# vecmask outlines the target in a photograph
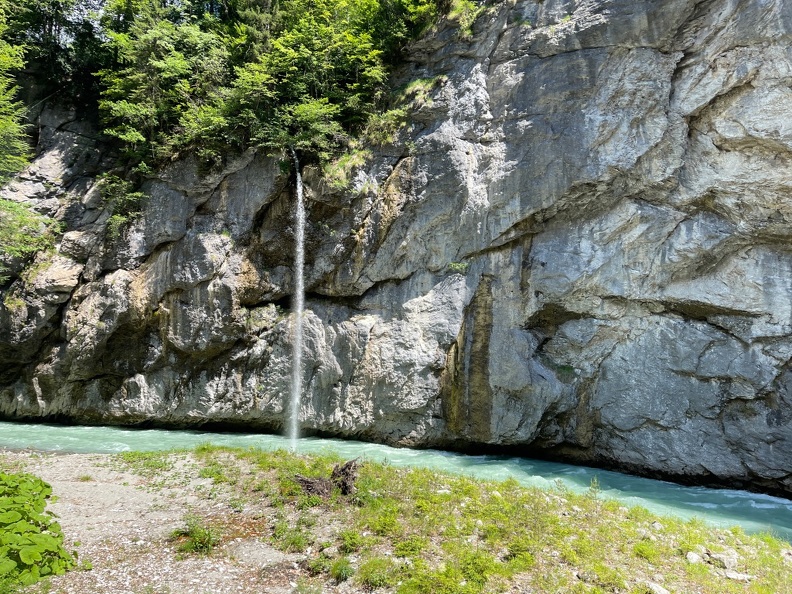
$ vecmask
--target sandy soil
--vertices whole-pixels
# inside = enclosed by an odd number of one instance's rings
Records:
[[[353,584],[318,584],[301,565],[307,554],[286,554],[274,548],[261,538],[273,513],[272,509],[238,505],[222,489],[212,488],[210,480],[198,478],[197,467],[188,456],[182,457],[163,483],[161,474],[147,477],[124,469],[109,456],[80,454],[65,455],[0,451],[0,466],[19,468],[41,477],[51,484],[58,500],[47,507],[58,515],[69,547],[78,551],[80,561],[90,562],[93,569],[73,571],[51,580],[49,594],[219,594],[357,592]],[[171,535],[174,530],[184,527],[187,513],[227,523],[230,516],[235,527],[210,555],[181,554]]]

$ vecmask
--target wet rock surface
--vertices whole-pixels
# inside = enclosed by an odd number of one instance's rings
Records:
[[[792,260],[789,247],[792,215],[792,12],[785,0],[517,1],[488,7],[466,38],[452,22],[412,47],[401,79],[422,81],[411,97],[410,127],[350,173],[347,189],[333,189],[309,168],[305,173],[309,206],[305,374],[302,423],[306,429],[403,445],[475,447],[496,444],[641,472],[792,493]],[[192,160],[177,162],[142,186],[149,196],[144,212],[114,240],[105,233],[109,214],[95,186],[102,164],[101,143],[68,113],[42,113],[41,153],[4,195],[64,220],[65,232],[55,255],[42,256],[2,291],[0,310],[0,414],[9,418],[58,418],[111,423],[153,422],[181,426],[212,422],[275,430],[284,425],[291,361],[289,303],[292,284],[292,186],[274,158],[253,151],[235,159],[222,171],[202,176]]]

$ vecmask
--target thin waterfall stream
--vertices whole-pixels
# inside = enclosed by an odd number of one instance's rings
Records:
[[[293,317],[292,349],[293,353],[292,361],[291,386],[289,408],[289,427],[288,434],[291,451],[296,451],[300,430],[300,416],[302,385],[303,316],[304,304],[304,239],[306,215],[305,211],[303,187],[299,161],[295,149],[290,149],[295,168],[296,186],[296,201],[294,219],[295,250],[294,261],[294,292],[292,301]]]

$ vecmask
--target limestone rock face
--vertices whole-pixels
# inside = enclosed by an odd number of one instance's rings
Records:
[[[399,136],[330,183],[309,166],[304,172],[308,202],[303,425],[307,430],[405,445],[468,447],[500,445],[644,473],[792,493],[792,7],[787,0],[513,0],[485,5],[469,34],[450,21],[413,46],[401,76],[411,115]],[[275,431],[285,425],[289,394],[293,233],[293,179],[281,171],[278,157],[252,151],[235,158],[222,170],[204,176],[189,158],[144,182],[146,209],[114,238],[106,233],[110,215],[94,180],[103,162],[84,129],[76,141],[61,112],[42,115],[43,149],[31,168],[4,192],[64,221],[66,228],[57,253],[40,259],[4,289],[0,312],[0,414],[10,418],[67,418],[95,422],[195,426],[210,422]]]

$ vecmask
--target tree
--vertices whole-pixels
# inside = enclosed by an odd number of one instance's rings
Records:
[[[12,45],[1,38],[7,26],[6,22],[8,7],[8,0],[0,0],[0,185],[6,183],[10,177],[26,165],[28,154],[30,149],[25,131],[24,120],[25,110],[21,103],[15,100],[16,90],[11,74],[13,70],[21,68],[23,64],[23,51],[21,47]]]
[[[39,79],[45,82],[45,93],[50,93],[60,89],[63,81],[68,80],[70,72],[68,52],[67,48],[73,32],[72,28],[74,24],[72,17],[78,0],[22,0],[14,5],[8,16],[6,37],[10,42],[25,49],[26,62],[36,70]]]
[[[220,37],[213,33],[202,31],[198,25],[190,23],[175,24],[168,20],[162,19],[152,23],[135,22],[126,33],[111,33],[111,43],[121,67],[100,72],[100,76],[106,88],[100,106],[110,127],[106,131],[127,143],[131,157],[141,159],[160,159],[173,147],[181,144],[177,127],[180,119],[187,112],[198,109],[224,87],[229,76],[228,52]]]
[[[0,185],[5,184],[10,178],[27,164],[30,149],[24,123],[25,110],[21,103],[15,100],[16,88],[10,72],[21,68],[23,64],[23,48],[10,44],[1,37],[7,28],[8,0],[0,0]],[[11,260],[26,258],[40,250],[50,246],[55,228],[54,222],[47,218],[34,212],[24,205],[9,200],[0,200],[0,285],[8,279],[7,266]]]
[[[162,159],[182,150],[194,150],[208,163],[219,163],[230,148],[240,150],[254,145],[279,150],[291,146],[318,160],[325,160],[363,130],[370,118],[387,108],[389,64],[397,60],[404,45],[438,15],[437,0],[109,0],[102,20],[117,63],[99,74],[106,89],[100,105],[110,133],[128,144],[131,159]]]

